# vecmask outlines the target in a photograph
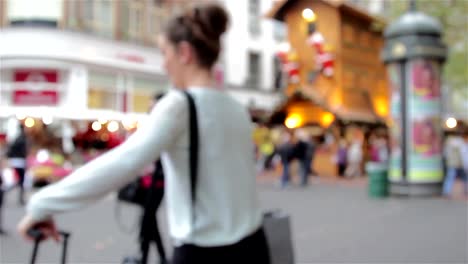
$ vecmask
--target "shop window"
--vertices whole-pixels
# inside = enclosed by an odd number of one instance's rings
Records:
[[[101,73],[91,72],[89,76],[88,102],[88,108],[98,109],[121,110],[118,107],[119,93],[117,89],[117,84],[116,75]]]
[[[118,110],[117,103],[117,92],[114,90],[101,87],[90,87],[88,93],[88,107],[92,109]]]
[[[131,98],[132,112],[146,113],[150,110],[151,102],[155,95],[163,93],[167,91],[168,86],[166,82],[155,80],[140,78],[135,78],[134,81],[132,93]]]

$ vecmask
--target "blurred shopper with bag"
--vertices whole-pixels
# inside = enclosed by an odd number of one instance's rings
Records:
[[[121,188],[118,192],[118,200],[137,205],[143,209],[141,218],[139,236],[138,240],[140,244],[140,255],[136,257],[125,257],[122,264],[146,264],[148,260],[150,246],[153,241],[156,246],[160,263],[163,264],[167,263],[167,259],[157,220],[157,213],[163,199],[164,193],[164,170],[160,159],[144,170],[143,176]],[[165,94],[159,94],[154,97],[150,111],[164,95]]]
[[[20,189],[19,193],[18,202],[20,205],[24,205],[25,202],[24,197],[24,184],[26,168],[26,160],[28,151],[27,146],[27,137],[25,132],[25,128],[23,124],[19,124],[19,134],[13,142],[8,146],[7,155],[10,167],[14,169],[18,178],[18,186]]]

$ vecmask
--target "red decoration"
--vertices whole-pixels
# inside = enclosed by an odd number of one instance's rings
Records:
[[[325,50],[325,40],[323,36],[320,32],[315,31],[315,32],[310,35],[307,41],[309,45],[313,46],[315,48],[316,52],[316,61],[317,65],[324,75],[328,77],[332,76],[334,72],[334,60],[333,55],[329,52]]]
[[[297,57],[297,54],[293,52],[289,52],[281,51],[276,54],[281,64],[281,68],[283,72],[287,74],[290,83],[295,83],[293,84],[299,83],[300,79],[300,72],[299,65]]]

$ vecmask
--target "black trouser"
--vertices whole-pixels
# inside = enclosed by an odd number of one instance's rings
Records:
[[[14,168],[18,176],[18,185],[20,189],[18,200],[18,201],[20,204],[24,204],[24,188],[25,172],[25,168]]]
[[[144,210],[141,223],[140,236],[141,264],[146,264],[147,262],[149,250],[151,242],[155,242],[156,246],[159,256],[160,260],[166,261],[166,256],[164,247],[159,230],[156,212],[160,205],[163,198],[164,193],[164,189],[160,188],[152,191],[147,202],[147,206]]]
[[[263,229],[260,229],[253,234],[232,245],[215,247],[201,247],[194,245],[186,244],[179,247],[175,247],[173,257],[172,264],[201,264],[199,263],[208,264],[241,264],[247,263],[258,264],[270,264],[270,257],[266,239]]]
[[[338,164],[338,175],[341,177],[345,176],[344,175],[344,173],[346,169],[346,164]]]

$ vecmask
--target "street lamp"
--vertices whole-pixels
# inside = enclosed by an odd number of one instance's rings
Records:
[[[29,128],[30,128],[34,127],[35,123],[35,120],[33,118],[29,117],[25,119],[25,126]]]
[[[441,39],[442,28],[439,22],[433,18],[417,11],[415,2],[411,0],[409,11],[387,27],[385,31],[385,46],[382,54],[383,60],[387,67],[392,94],[391,101],[391,118],[390,127],[392,143],[391,159],[389,166],[390,194],[411,196],[418,195],[423,196],[440,194],[444,175],[442,163],[442,132],[440,121],[442,116],[441,97],[441,67],[446,58],[447,50]]]
[[[310,23],[316,21],[317,17],[315,13],[312,9],[308,8],[307,8],[302,11],[302,16],[304,20]]]
[[[452,129],[454,129],[457,125],[457,120],[455,118],[451,117],[446,120],[446,124],[447,128]]]
[[[291,114],[286,118],[285,123],[286,127],[290,129],[293,129],[298,127],[301,126],[303,121],[301,116],[298,114]]]

